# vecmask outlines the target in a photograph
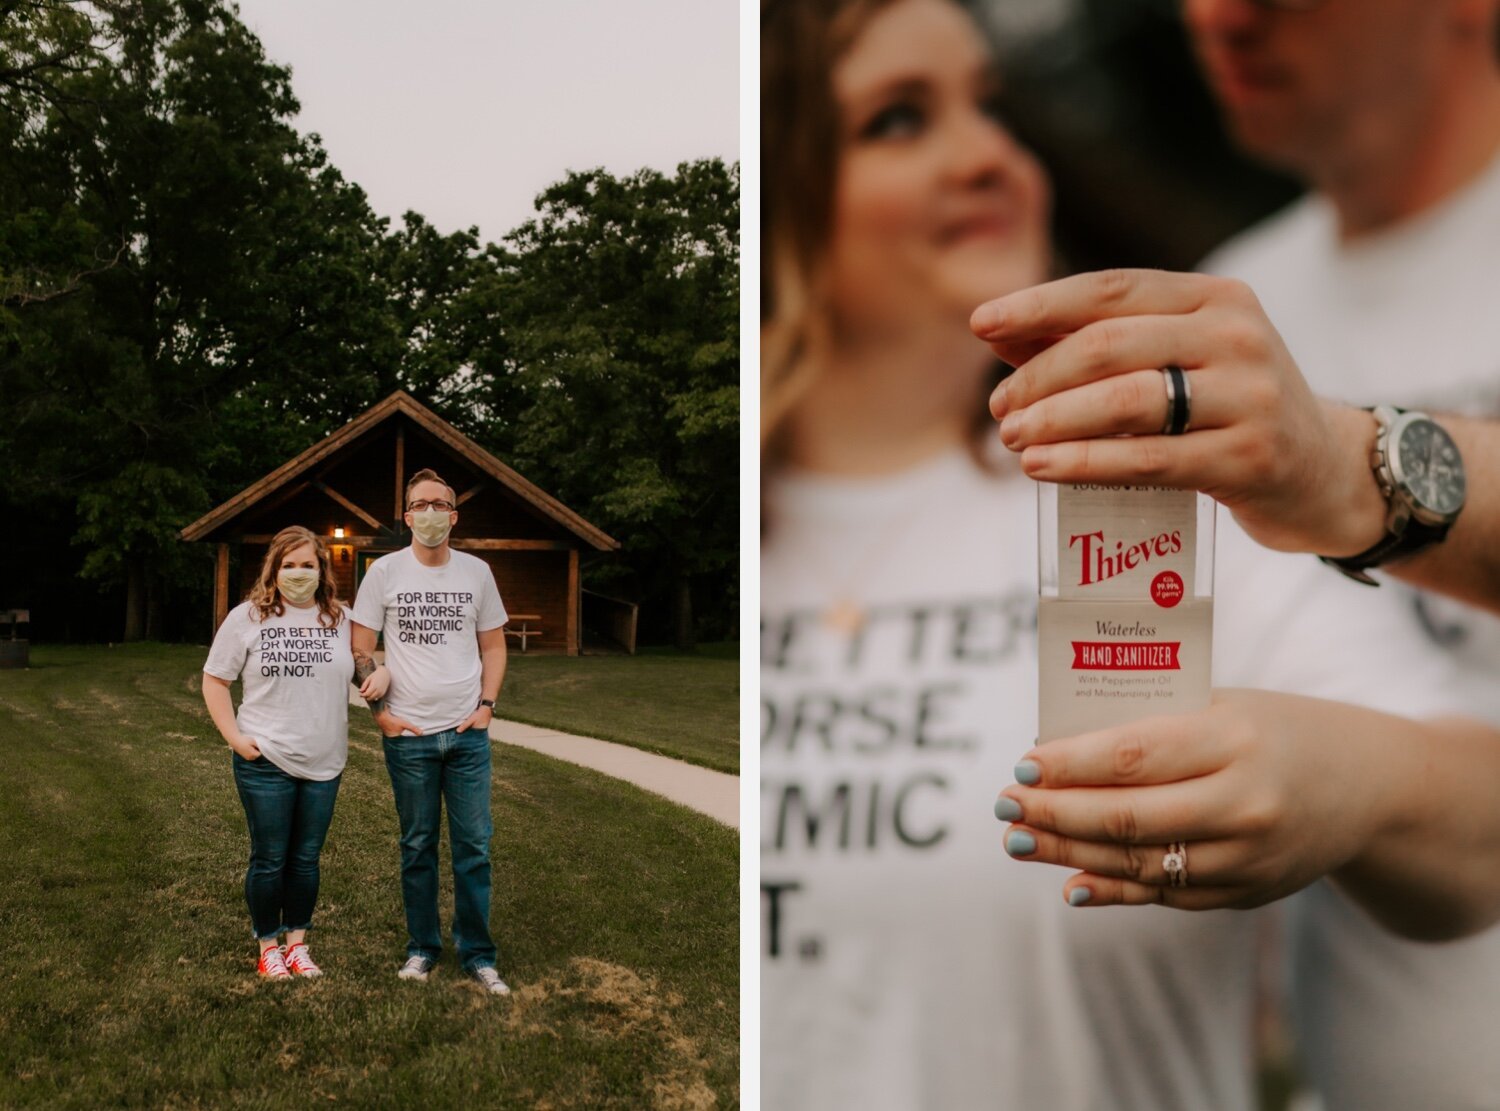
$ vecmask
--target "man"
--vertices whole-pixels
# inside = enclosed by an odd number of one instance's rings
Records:
[[[1435,413],[1500,417],[1500,314],[1493,308],[1500,267],[1500,68],[1496,0],[1290,0],[1277,4],[1243,0],[1184,0],[1185,16],[1199,57],[1232,134],[1249,153],[1303,178],[1312,189],[1301,201],[1230,242],[1207,260],[1204,269],[1247,282],[1316,394],[1358,405],[1390,404]],[[1413,610],[1425,634],[1455,653],[1489,695],[1481,709],[1492,718],[1500,709],[1500,621],[1426,595],[1413,595]]]
[[[1253,289],[1316,393],[1360,405],[1394,405],[1440,413],[1500,416],[1500,250],[1500,64],[1497,60],[1497,0],[1330,0],[1273,4],[1230,0],[1184,0],[1185,16],[1197,53],[1232,134],[1247,151],[1304,179],[1312,190],[1304,199],[1223,247],[1204,268],[1243,280]],[[1442,947],[1424,947],[1383,934],[1325,885],[1317,885],[1297,905],[1292,924],[1295,999],[1304,1062],[1331,1108],[1497,1106],[1500,1070],[1493,1050],[1500,1024],[1492,986],[1500,976],[1500,928]],[[1413,634],[1453,652],[1472,678],[1473,710],[1495,722],[1500,712],[1500,620],[1429,595],[1412,594]]]
[[[490,934],[491,757],[487,730],[506,669],[505,611],[490,568],[481,559],[452,549],[448,538],[458,519],[454,492],[434,471],[424,469],[413,475],[406,488],[404,521],[414,534],[411,546],[372,562],[360,586],[354,607],[353,646],[357,659],[368,659],[374,652],[377,634],[383,632],[391,683],[383,703],[373,703],[400,820],[402,889],[409,938],[406,961],[397,973],[402,979],[426,981],[443,950],[438,910],[438,845],[443,804],[448,810],[455,904],[452,932],[461,967],[488,992],[504,995],[510,990],[495,970],[496,948]]]

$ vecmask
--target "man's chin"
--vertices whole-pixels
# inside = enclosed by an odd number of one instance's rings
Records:
[[[1247,156],[1272,168],[1294,174],[1307,173],[1306,144],[1297,130],[1288,125],[1284,112],[1268,110],[1225,111],[1226,124],[1232,139],[1238,149]]]

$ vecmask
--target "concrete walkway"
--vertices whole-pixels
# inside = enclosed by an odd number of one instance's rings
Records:
[[[627,782],[706,815],[732,828],[739,829],[739,777],[616,743],[566,733],[498,718],[491,719],[490,734],[493,739],[592,769]],[[366,706],[351,684],[350,705]]]
[[[698,811],[732,828],[739,829],[739,777],[623,745],[560,732],[552,729],[496,718],[491,721],[490,736],[504,743],[520,746],[622,779],[651,792]]]

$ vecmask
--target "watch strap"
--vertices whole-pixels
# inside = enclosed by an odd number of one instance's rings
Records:
[[[1446,524],[1438,526],[1428,525],[1412,517],[1408,519],[1404,532],[1399,535],[1389,532],[1372,547],[1352,556],[1344,557],[1319,556],[1321,561],[1339,570],[1351,579],[1373,586],[1380,584],[1367,573],[1369,569],[1397,559],[1412,555],[1443,540],[1451,526]]]
[[[495,701],[490,699],[485,699],[481,698],[478,703],[478,707],[486,707],[493,710],[495,706]]]

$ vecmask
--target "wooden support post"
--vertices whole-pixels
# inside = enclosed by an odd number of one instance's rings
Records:
[[[214,629],[216,633],[227,616],[229,609],[229,545],[222,542],[217,545],[216,555],[214,602]]]
[[[404,470],[405,466],[404,455],[404,426],[398,417],[396,432],[395,459],[395,486],[393,523],[399,533],[403,523],[405,481]]]
[[[575,547],[568,550],[568,584],[566,630],[567,655],[572,656],[579,655],[581,646],[579,625],[581,598],[579,574],[579,552]]]

